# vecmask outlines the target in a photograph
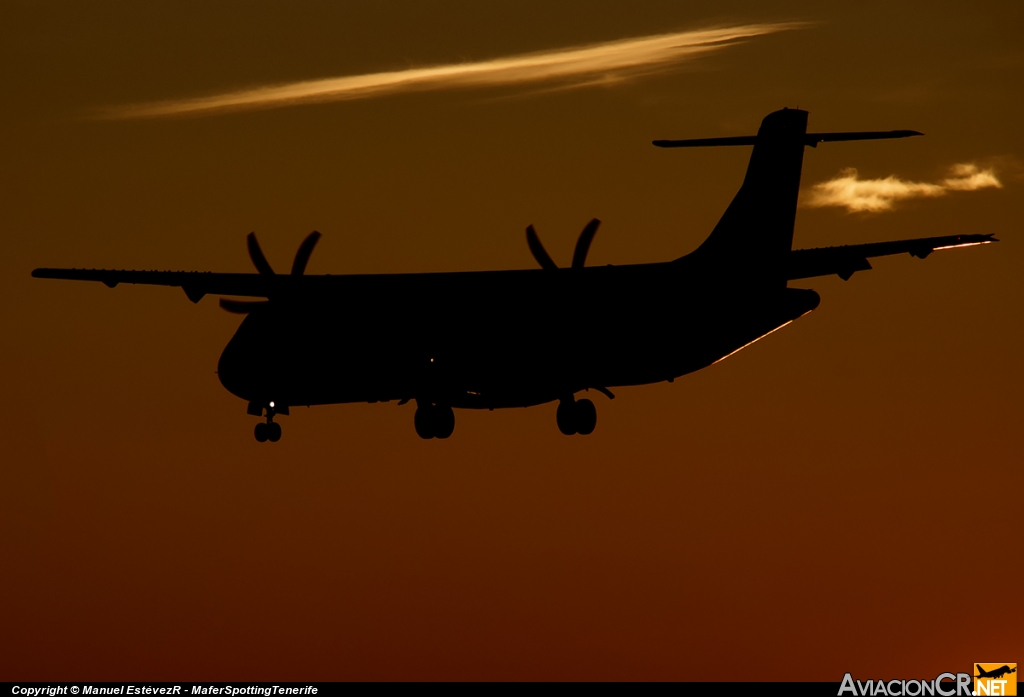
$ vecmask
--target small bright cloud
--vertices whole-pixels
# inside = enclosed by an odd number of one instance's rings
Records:
[[[205,97],[189,98],[109,109],[104,115],[109,118],[139,118],[238,110],[263,109],[305,103],[361,99],[408,91],[552,82],[577,87],[651,73],[754,37],[802,27],[804,22],[739,25],[648,36],[511,56],[487,60],[329,78],[263,86]]]
[[[942,185],[949,190],[971,191],[983,188],[999,188],[1003,186],[996,177],[993,169],[980,170],[975,164],[956,164],[951,169],[951,177],[943,180]]]
[[[914,198],[943,196],[952,191],[972,191],[985,188],[1002,188],[993,169],[982,169],[973,163],[955,164],[950,170],[950,176],[936,183],[907,181],[894,175],[877,179],[861,179],[856,168],[843,169],[834,179],[816,184],[811,188],[809,197],[803,204],[810,207],[844,207],[849,212],[879,212],[892,210],[897,202]]]

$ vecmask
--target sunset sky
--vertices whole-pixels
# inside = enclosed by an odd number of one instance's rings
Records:
[[[0,680],[670,679],[839,681],[845,671],[866,678],[931,678],[982,661],[1022,661],[1020,503],[1024,480],[1024,10],[1022,2],[679,2],[672,0],[167,2],[6,0],[0,7],[0,292],[0,424]],[[555,404],[521,410],[460,412],[448,441],[418,439],[411,405],[363,404],[293,409],[279,444],[257,444],[244,403],[223,389],[213,371],[239,320],[208,297],[194,306],[180,290],[31,279],[36,266],[252,272],[244,236],[255,230],[271,263],[283,271],[310,230],[323,232],[308,273],[383,273],[533,268],[523,229],[533,223],[555,261],[568,264],[577,235],[593,216],[604,221],[588,256],[592,265],[665,261],[692,251],[710,232],[741,183],[750,148],[661,150],[651,140],[752,134],[767,113],[787,106],[807,109],[811,131],[916,129],[926,137],[807,148],[795,240],[799,248],[954,234],[995,233],[1000,244],[877,260],[872,271],[793,283],[822,294],[818,310],[725,361],[669,384],[617,389],[614,403],[597,395],[598,425],[592,436],[565,438],[555,426]]]

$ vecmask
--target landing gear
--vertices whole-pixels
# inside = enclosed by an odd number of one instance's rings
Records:
[[[591,400],[587,399],[581,399],[576,402],[577,433],[581,435],[588,435],[592,433],[596,426],[597,415],[596,408]]]
[[[451,407],[442,405],[434,405],[427,402],[418,403],[414,418],[414,424],[417,434],[424,439],[429,439],[433,438],[446,439],[453,433],[455,425],[455,416]]]
[[[417,407],[414,417],[414,426],[417,434],[423,439],[428,439],[433,438],[432,417],[432,405],[425,404]]]
[[[272,422],[261,423],[257,424],[254,430],[254,434],[257,441],[262,443],[268,441],[273,442],[277,442],[281,439],[282,433],[282,429],[280,424]]]
[[[561,400],[556,413],[556,419],[559,430],[565,435],[588,435],[593,432],[596,426],[597,414],[596,409],[592,401],[588,399],[572,400],[571,398]]]
[[[287,415],[288,412],[287,407],[281,407],[276,410],[272,401],[266,409],[266,422],[259,423],[255,426],[254,435],[257,441],[261,443],[268,441],[273,442],[277,442],[281,439],[282,433],[281,425],[272,421],[276,413]],[[262,415],[263,407],[254,402],[249,405],[248,412],[249,414],[258,416]]]
[[[559,405],[556,412],[556,419],[558,427],[562,434],[567,435],[573,435],[577,433],[575,414],[576,401],[562,400]]]

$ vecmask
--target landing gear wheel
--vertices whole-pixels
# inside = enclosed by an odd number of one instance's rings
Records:
[[[575,403],[575,416],[577,431],[580,435],[588,435],[592,433],[596,426],[597,414],[596,409],[592,401],[588,399],[581,399]]]
[[[562,400],[559,405],[556,412],[556,419],[558,427],[562,434],[567,435],[573,435],[577,433],[577,425],[576,402],[567,400]]]
[[[424,403],[418,406],[414,418],[414,424],[417,434],[424,439],[438,438],[443,439],[450,437],[454,430],[455,424],[454,412],[451,407],[443,405],[435,405]]]
[[[281,425],[277,423],[270,423],[265,425],[267,426],[268,440],[271,442],[277,442],[281,439],[282,433]]]
[[[414,424],[416,432],[422,439],[429,439],[434,438],[433,417],[433,406],[428,404],[424,404],[417,407],[414,418]]]
[[[438,405],[433,407],[433,419],[434,437],[441,439],[445,439],[451,436],[455,427],[455,418],[454,413],[451,407]]]
[[[270,437],[269,430],[269,424],[261,422],[256,425],[254,430],[254,434],[257,441],[262,443],[267,441]]]

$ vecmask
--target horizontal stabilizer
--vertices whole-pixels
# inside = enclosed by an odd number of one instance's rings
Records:
[[[757,141],[757,135],[741,136],[710,138],[704,138],[677,140],[657,140],[653,141],[653,145],[664,148],[689,147],[722,146],[747,145],[755,145]]]
[[[930,255],[933,251],[992,243],[999,241],[991,234],[970,234],[883,242],[834,247],[794,250],[789,253],[786,265],[786,280],[794,280],[835,274],[847,281],[855,272],[873,268],[867,258],[908,253],[912,256],[923,259]]]
[[[805,144],[814,147],[821,142],[858,141],[865,140],[894,139],[918,136],[924,136],[922,132],[911,130],[893,130],[891,131],[836,132],[828,133],[810,133],[806,134]]]
[[[915,130],[893,130],[891,131],[835,132],[825,133],[807,133],[803,135],[805,145],[815,147],[821,142],[858,141],[869,140],[902,138],[925,135]],[[741,136],[676,140],[656,140],[652,143],[658,147],[666,148],[689,147],[728,146],[755,145],[758,141],[758,135]]]

